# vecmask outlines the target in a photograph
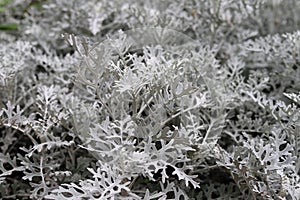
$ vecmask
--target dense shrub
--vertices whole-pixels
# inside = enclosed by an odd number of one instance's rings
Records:
[[[0,198],[6,199],[188,199],[300,199],[300,65],[300,2],[293,0],[242,0],[238,1],[224,0],[165,0],[161,1],[109,0],[70,1],[66,0],[0,0],[0,152]]]

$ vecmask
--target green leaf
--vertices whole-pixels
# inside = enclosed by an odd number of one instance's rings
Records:
[[[36,2],[31,5],[34,6],[37,10],[41,10],[42,8],[43,3],[41,2]]]
[[[3,12],[7,10],[6,8],[0,7],[0,12]]]
[[[0,6],[4,6],[9,4],[10,2],[11,4],[11,0],[0,0]]]
[[[8,23],[6,24],[0,24],[0,30],[14,30],[18,28],[18,24],[16,23]]]

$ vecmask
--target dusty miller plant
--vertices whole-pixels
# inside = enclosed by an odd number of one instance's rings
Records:
[[[204,0],[146,1],[127,0],[95,1],[41,0],[37,1],[3,0],[0,5],[0,122],[0,198],[5,199],[289,199],[300,199],[299,161],[300,147],[299,125],[300,85],[299,51],[300,47],[299,17],[300,5],[297,0],[242,0],[238,1],[224,0]]]

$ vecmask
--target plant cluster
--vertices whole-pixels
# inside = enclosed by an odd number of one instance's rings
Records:
[[[177,199],[273,199],[300,200],[300,8],[298,0],[176,0],[148,1],[126,0],[90,0],[86,1],[50,0],[0,0],[0,138],[0,198],[5,199],[108,199]]]

